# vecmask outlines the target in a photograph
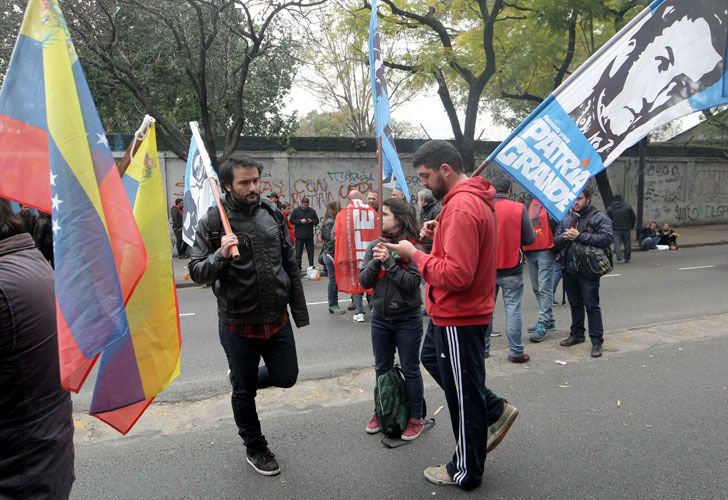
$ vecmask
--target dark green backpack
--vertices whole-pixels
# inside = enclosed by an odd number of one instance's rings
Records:
[[[374,391],[375,407],[375,413],[382,428],[383,433],[389,438],[398,439],[406,428],[409,414],[409,407],[404,378],[399,367],[395,366],[394,368],[378,377],[377,383]]]

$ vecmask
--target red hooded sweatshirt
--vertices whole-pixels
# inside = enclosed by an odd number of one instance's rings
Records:
[[[488,181],[479,176],[462,182],[450,191],[442,201],[443,209],[438,218],[439,225],[435,234],[431,255],[418,250],[414,255],[413,260],[420,270],[426,282],[426,308],[434,324],[438,326],[460,326],[485,325],[491,322],[495,299],[496,261],[496,225],[494,201],[495,190]]]

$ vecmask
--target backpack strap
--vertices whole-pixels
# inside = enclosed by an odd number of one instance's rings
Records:
[[[219,211],[216,205],[209,208],[207,213],[208,217],[209,240],[210,248],[212,252],[216,251],[221,246],[222,226]],[[267,200],[260,200],[261,207],[269,212],[276,222],[280,230],[280,235],[281,245],[283,246],[285,241],[285,237],[288,232],[287,224],[284,216],[277,207]]]
[[[207,210],[209,235],[209,245],[212,253],[221,247],[222,227],[220,215],[217,206],[212,206]]]

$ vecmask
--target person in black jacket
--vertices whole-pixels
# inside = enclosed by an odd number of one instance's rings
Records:
[[[440,204],[434,197],[431,190],[425,188],[419,191],[417,197],[417,201],[420,208],[420,214],[419,219],[420,227],[424,227],[425,223],[436,219],[442,210],[442,206]],[[429,254],[432,248],[432,239],[428,238],[422,238],[421,243],[425,252]]]
[[[172,223],[172,227],[176,242],[177,255],[179,259],[185,258],[188,249],[188,245],[183,239],[183,218],[184,200],[181,198],[177,198],[174,205],[170,209],[170,214]]]
[[[364,259],[364,265],[359,275],[359,281],[363,288],[373,289],[372,300],[371,336],[375,361],[376,379],[393,368],[395,352],[399,355],[409,406],[409,421],[401,436],[402,440],[414,440],[420,435],[424,427],[423,403],[424,389],[419,360],[419,353],[423,332],[420,288],[421,276],[415,263],[392,254],[383,246],[381,239],[369,243]],[[382,201],[382,230],[385,241],[396,242],[404,240],[415,241],[419,232],[415,216],[405,201],[393,198]],[[365,430],[371,434],[379,432],[382,427],[374,414]]]
[[[328,298],[328,307],[329,313],[337,315],[342,315],[346,312],[339,307],[338,302],[338,289],[336,281],[335,264],[335,234],[334,227],[337,214],[341,211],[341,204],[337,201],[332,201],[327,204],[326,213],[322,223],[321,236],[323,241],[322,254],[322,260],[327,272],[328,282],[327,292]]]
[[[39,212],[35,225],[33,235],[33,239],[36,246],[53,268],[54,266],[53,233],[52,226],[52,222],[50,214]]]
[[[70,394],[61,387],[53,270],[35,247],[31,235],[27,234],[20,218],[14,214],[8,201],[0,199],[0,498],[25,499],[64,499],[69,497],[74,479],[74,456],[72,406]]]
[[[29,206],[25,205],[21,205],[21,210],[19,214],[24,226],[25,231],[33,236],[36,217],[31,211]]]
[[[290,216],[290,222],[293,224],[295,232],[295,250],[296,260],[299,271],[301,268],[303,249],[305,246],[310,268],[314,265],[314,255],[315,251],[314,244],[314,227],[319,224],[319,219],[314,209],[310,207],[310,200],[306,197],[301,199],[301,205],[295,208]]]
[[[617,259],[617,262],[629,263],[631,258],[631,231],[634,227],[636,220],[636,215],[632,207],[624,201],[622,196],[617,194],[609,208],[606,211],[612,222],[614,241],[614,246]],[[621,249],[624,245],[624,251]]]
[[[574,242],[595,247],[608,249],[613,240],[611,220],[602,212],[596,209],[591,203],[591,190],[587,187],[577,198],[570,213],[561,222],[554,241],[555,247],[559,252],[559,260],[562,264],[564,288],[570,304],[572,320],[569,336],[559,343],[563,346],[570,346],[585,342],[585,309],[589,323],[589,334],[592,344],[591,357],[598,357],[602,356],[603,326],[599,295],[600,278],[593,279],[581,274],[570,251]]]
[[[256,390],[267,386],[290,387],[296,383],[298,367],[295,343],[287,309],[289,305],[293,319],[298,328],[309,325],[309,318],[303,288],[283,216],[274,205],[260,199],[260,176],[263,167],[251,158],[225,160],[219,171],[221,185],[227,190],[222,203],[234,232],[220,237],[221,225],[216,209],[209,211],[199,221],[189,267],[191,277],[196,283],[210,285],[217,298],[220,341],[227,356],[232,387],[232,408],[237,427],[246,447],[247,461],[258,472],[266,476],[280,473],[280,468],[262,432],[255,405]],[[232,250],[236,246],[239,252],[239,260],[232,259]],[[258,367],[262,356],[265,365]]]

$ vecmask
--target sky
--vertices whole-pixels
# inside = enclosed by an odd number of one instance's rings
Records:
[[[421,124],[431,139],[453,139],[453,134],[450,124],[440,99],[435,90],[433,90],[418,96],[409,102],[398,107],[391,113],[394,120],[407,121],[419,128]],[[294,82],[291,94],[291,100],[288,110],[297,110],[300,118],[309,112],[313,110],[320,110],[321,106],[314,95],[298,82]],[[491,118],[486,114],[481,112],[476,131],[476,139],[485,128],[480,140],[501,140],[506,138],[510,130],[504,127],[493,125]],[[422,138],[426,137],[422,131]]]
[[[392,119],[411,122],[416,128],[422,125],[431,139],[453,139],[452,129],[439,97],[434,89],[433,89],[396,108],[392,113]],[[294,82],[287,111],[298,110],[298,117],[302,117],[312,110],[320,110],[321,106],[314,95],[298,82]],[[481,111],[476,129],[476,138],[483,132],[480,140],[501,141],[508,136],[510,130],[502,126],[494,125],[490,116]],[[680,127],[676,133],[682,132],[698,124],[701,120],[701,113],[697,112],[679,119]],[[422,138],[426,137],[422,131]]]

